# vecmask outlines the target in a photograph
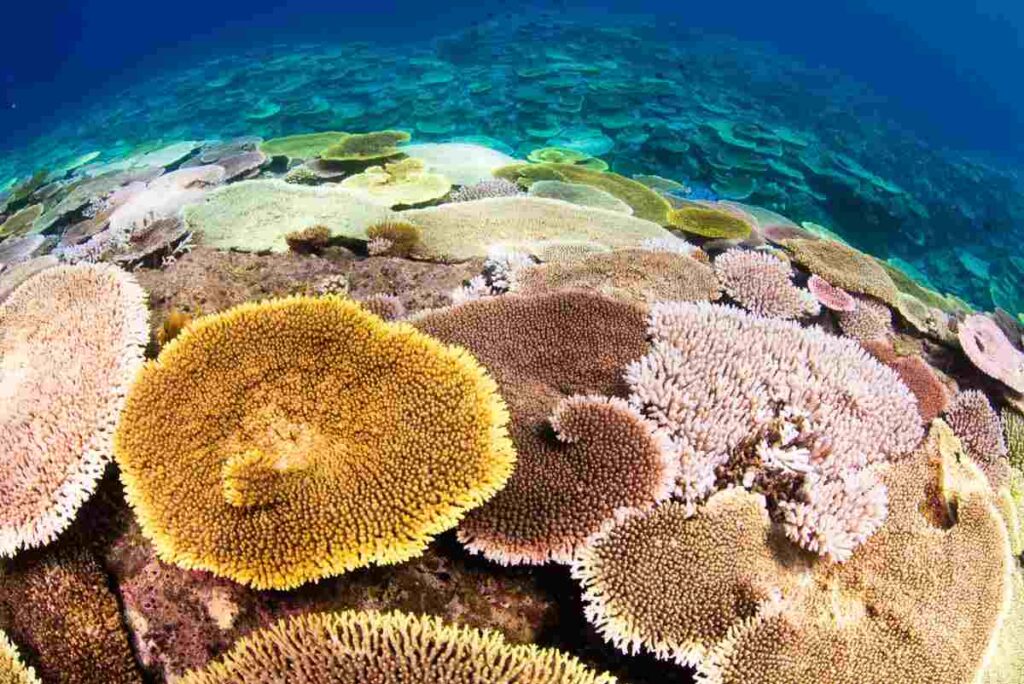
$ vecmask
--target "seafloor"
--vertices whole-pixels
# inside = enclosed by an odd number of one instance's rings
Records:
[[[1013,174],[929,148],[872,114],[862,92],[748,45],[697,36],[666,43],[647,27],[524,22],[488,25],[417,48],[276,46],[163,75],[5,160],[12,177],[0,215],[0,682],[612,682],[1024,682],[1024,414],[1024,369],[1018,260],[1005,242],[1022,207]],[[981,224],[990,228],[967,247],[955,239]]]

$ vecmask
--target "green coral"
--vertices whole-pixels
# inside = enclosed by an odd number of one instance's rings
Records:
[[[551,180],[588,185],[604,191],[626,203],[633,209],[633,215],[662,225],[666,224],[671,207],[663,197],[643,184],[615,173],[596,171],[580,165],[570,164],[541,163],[509,165],[496,170],[494,175],[527,187],[540,180]]]
[[[347,133],[335,131],[327,131],[281,137],[268,140],[260,144],[260,150],[269,157],[286,157],[290,159],[307,159],[318,156],[326,149],[339,143],[348,137]]]
[[[1004,407],[1002,411],[1002,418],[1010,462],[1013,467],[1024,474],[1024,415],[1012,408]]]
[[[668,217],[669,225],[695,235],[712,239],[746,239],[751,235],[753,228],[753,221],[737,211],[708,206],[693,204],[671,211]]]
[[[370,167],[363,172],[346,178],[340,186],[358,192],[388,207],[420,205],[444,197],[451,189],[451,182],[443,175],[426,171],[423,160],[412,158],[407,158],[399,161]]]
[[[403,131],[389,130],[359,134],[355,134],[347,136],[322,152],[321,158],[329,161],[342,162],[358,162],[385,159],[402,153],[397,146],[410,141],[410,134]]]
[[[848,291],[872,296],[894,307],[898,304],[898,291],[886,268],[875,258],[847,245],[829,240],[792,239],[783,241],[783,245],[792,255],[794,261],[831,284]]]
[[[546,147],[533,150],[527,157],[528,161],[535,163],[548,163],[577,165],[597,171],[605,171],[609,168],[607,163],[596,157],[573,149],[561,147]]]
[[[43,212],[43,204],[35,204],[24,208],[9,217],[0,227],[0,239],[11,236],[23,235],[31,232],[33,225]]]

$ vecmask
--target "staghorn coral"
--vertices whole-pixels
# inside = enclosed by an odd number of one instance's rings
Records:
[[[913,396],[891,370],[878,363],[854,342],[826,334],[818,328],[802,328],[796,323],[753,316],[731,307],[702,303],[668,302],[652,306],[649,328],[654,346],[646,356],[630,365],[625,376],[632,392],[631,402],[673,435],[682,448],[682,473],[678,492],[691,507],[715,489],[715,469],[725,465],[734,449],[760,426],[764,411],[779,402],[810,416],[821,439],[813,449],[815,467],[836,478],[842,471],[897,457],[914,449],[922,434]]]
[[[161,559],[189,569],[203,569],[257,588],[287,588],[370,564],[398,563],[421,553],[433,535],[452,527],[466,511],[491,497],[509,477],[515,459],[505,429],[507,416],[493,382],[467,352],[444,345],[403,324],[386,323],[354,302],[333,298],[295,298],[245,305],[196,321],[144,368],[129,395],[116,440],[116,456],[128,497],[145,535],[153,541]]]
[[[769,253],[737,249],[732,249],[718,256],[714,262],[714,270],[727,294],[751,313],[773,318],[791,319],[816,315],[820,309],[816,299],[808,292],[796,287],[792,282],[793,272],[789,263]]]
[[[889,491],[889,517],[879,531],[843,565],[831,565],[786,552],[759,496],[736,489],[716,493],[692,518],[684,505],[675,502],[629,516],[597,537],[572,568],[582,583],[586,614],[604,637],[627,653],[645,649],[659,657],[696,666],[699,677],[728,684],[792,683],[854,684],[865,681],[968,682],[980,672],[1008,605],[1012,565],[1007,534],[991,493],[977,469],[944,456],[940,441],[954,439],[940,423],[913,456],[881,469],[882,482]],[[946,518],[950,502],[955,502],[956,517]]]
[[[966,317],[958,326],[958,338],[965,354],[974,366],[986,375],[999,381],[1019,393],[1024,393],[1024,354],[1015,348],[995,322],[983,315],[975,314]]]
[[[43,553],[27,554],[6,566],[0,578],[0,626],[23,648],[22,652],[33,665],[43,681],[55,684],[141,684],[142,680],[137,670],[121,618],[116,595],[108,586],[106,573],[87,550],[65,546],[46,549]]]
[[[260,150],[269,157],[285,157],[291,159],[307,159],[318,156],[324,150],[339,143],[347,137],[347,133],[332,131],[295,135],[267,140],[260,144]]]
[[[667,218],[668,224],[673,227],[704,238],[723,239],[745,239],[750,237],[755,227],[755,221],[746,213],[722,204],[707,205],[693,204],[671,211]]]
[[[511,432],[518,456],[518,465],[506,488],[485,505],[469,513],[458,529],[458,537],[467,547],[501,563],[542,563],[549,560],[562,562],[620,506],[652,504],[657,497],[665,471],[647,428],[617,402],[602,404],[586,400],[561,406],[563,422],[566,406],[573,406],[575,418],[566,434],[572,441],[559,441],[549,428],[549,418],[565,398],[575,394],[622,395],[621,367],[646,351],[643,309],[594,294],[574,291],[529,297],[510,294],[478,300],[420,317],[414,325],[441,340],[468,348],[494,375],[511,412]],[[624,466],[633,458],[637,466]]]
[[[514,270],[510,291],[528,295],[552,292],[556,290],[577,288],[598,292],[615,298],[637,303],[649,303],[660,300],[705,301],[719,299],[720,286],[712,268],[688,256],[676,253],[633,249],[624,249],[610,252],[588,254],[577,260],[528,265]]]
[[[843,290],[832,285],[818,275],[812,274],[808,280],[808,289],[815,297],[821,305],[833,311],[840,312],[851,312],[855,310],[857,303],[853,296]]]
[[[527,194],[515,183],[502,179],[492,179],[477,182],[471,185],[465,185],[452,192],[449,197],[449,202],[464,202],[490,198],[521,196]]]
[[[364,195],[371,200],[389,207],[419,205],[433,201],[447,195],[451,188],[451,182],[443,175],[426,171],[423,161],[413,158],[408,158],[378,166],[371,166],[361,173],[347,177],[339,184],[342,187]]]
[[[288,251],[285,235],[318,224],[327,226],[333,236],[365,240],[367,227],[390,217],[390,213],[387,208],[356,193],[334,186],[310,186],[291,184],[278,180],[260,180],[243,181],[220,188],[208,194],[203,201],[187,207],[184,213],[185,224],[188,230],[198,233],[203,243],[221,249],[234,249],[256,252],[268,251],[281,252]]]
[[[377,240],[386,241],[386,246],[379,242],[385,251],[373,255],[383,255],[401,257],[412,257],[421,245],[423,231],[420,227],[412,223],[398,220],[387,220],[370,226],[366,231],[370,242]]]
[[[425,259],[456,262],[486,256],[490,248],[501,245],[527,252],[531,244],[553,240],[598,243],[608,247],[638,246],[644,239],[669,237],[669,232],[651,222],[617,212],[581,207],[554,200],[531,197],[502,197],[469,202],[451,203],[429,208],[404,211],[398,214],[400,219],[413,222],[423,228],[423,252],[420,256]]]
[[[120,413],[126,389],[142,363],[143,350],[148,338],[148,315],[143,291],[131,276],[109,265],[52,266],[26,281],[0,305],[0,498],[0,556],[10,556],[22,549],[51,543],[73,520],[79,508],[92,493],[112,453],[112,434]]]
[[[854,297],[857,304],[852,311],[836,313],[840,328],[846,336],[862,342],[888,339],[894,332],[892,325],[892,312],[885,303],[868,297],[858,295]]]
[[[361,162],[386,159],[400,155],[403,151],[396,146],[407,142],[411,139],[409,133],[402,131],[387,130],[346,136],[322,150],[319,155],[321,159],[332,162]]]
[[[791,239],[784,241],[784,245],[792,254],[794,260],[813,274],[817,275],[832,285],[847,291],[872,296],[892,306],[896,305],[898,291],[887,271],[873,258],[847,245],[830,240]]]
[[[285,241],[290,251],[299,254],[320,254],[330,243],[330,230],[326,225],[316,224],[303,229],[291,232],[285,235]]]
[[[267,684],[288,680],[301,671],[304,680],[325,684],[359,682],[398,684],[402,682],[443,682],[447,684],[475,684],[481,682],[516,682],[522,684],[615,684],[613,676],[594,673],[572,657],[555,650],[509,644],[497,632],[447,625],[436,618],[396,612],[349,611],[305,615],[292,618],[244,638],[223,658],[183,678],[180,684]]]
[[[881,362],[893,369],[916,398],[918,410],[923,424],[928,424],[946,410],[950,400],[949,392],[931,367],[918,355],[900,357],[890,341],[877,339],[861,342],[862,346]]]
[[[1008,470],[1009,466],[1007,446],[1003,436],[1003,427],[999,417],[993,409],[984,393],[977,390],[967,390],[959,393],[952,399],[945,413],[945,419],[968,453],[985,473],[994,487],[1005,485],[1009,477]]]
[[[32,667],[28,667],[23,663],[15,646],[8,638],[4,632],[0,629],[0,684],[41,684]]]

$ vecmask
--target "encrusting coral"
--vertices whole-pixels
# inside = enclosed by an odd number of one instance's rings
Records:
[[[102,567],[87,549],[66,547],[54,547],[22,556],[9,563],[0,574],[0,626],[22,649],[22,654],[33,664],[43,682],[59,684],[141,684],[142,678],[136,666],[122,621],[117,597],[108,585],[108,578]]]
[[[792,283],[793,271],[789,263],[769,253],[748,250],[732,249],[718,256],[714,261],[714,269],[726,293],[751,313],[773,318],[792,319],[816,315],[820,310],[817,300],[807,291],[797,287]]]
[[[529,684],[615,684],[613,676],[595,673],[571,656],[552,649],[508,644],[499,633],[445,624],[436,618],[395,612],[347,611],[304,615],[285,620],[240,640],[224,657],[180,679],[181,684],[272,684],[300,676],[304,680],[321,684],[367,682],[382,684],[442,682],[449,684],[477,684],[483,682]]]
[[[986,316],[977,314],[966,317],[958,326],[958,338],[967,357],[977,368],[988,376],[997,380],[1019,393],[1024,393],[1024,353],[1015,348],[995,322]]]
[[[506,430],[507,414],[494,383],[468,352],[439,343],[405,324],[385,322],[348,299],[299,297],[244,305],[196,321],[142,370],[130,393],[116,439],[116,455],[130,505],[163,560],[191,569],[204,569],[256,588],[287,588],[366,565],[397,563],[420,554],[434,535],[454,526],[465,512],[492,497],[510,477],[515,458]]]
[[[502,564],[564,562],[621,507],[650,505],[663,496],[667,471],[661,439],[652,437],[650,427],[616,401],[567,398],[577,394],[610,397],[624,394],[620,368],[646,351],[643,309],[594,294],[572,291],[529,297],[510,294],[480,299],[421,317],[414,325],[441,340],[468,348],[494,376],[510,409],[512,436],[519,460],[509,484],[485,505],[469,513],[458,529],[458,537],[468,548]],[[564,430],[560,441],[550,428],[551,415]]]
[[[51,543],[73,520],[79,508],[92,493],[111,456],[113,435],[127,388],[141,364],[149,333],[145,295],[132,276],[114,267],[99,265],[54,266],[28,279],[0,305],[0,535],[0,556],[12,556],[21,549]]]
[[[4,632],[0,629],[0,684],[41,684],[33,668],[27,666],[23,663],[15,646],[8,638]]]
[[[692,511],[698,502],[724,483],[741,483],[770,493],[775,483],[812,476],[843,481],[868,465],[894,459],[911,451],[923,435],[914,397],[891,370],[875,361],[857,344],[796,323],[754,316],[728,306],[674,302],[653,305],[650,319],[651,351],[625,371],[633,404],[672,435],[680,447],[682,469],[677,492]],[[855,516],[800,535],[801,544],[841,561],[851,552],[844,538],[858,539],[862,520]],[[749,473],[736,448],[753,437],[754,474],[763,470],[769,484],[760,483]],[[787,497],[790,486],[778,496]]]
[[[892,312],[885,303],[868,297],[859,295],[855,297],[856,306],[853,310],[837,312],[837,317],[840,328],[845,335],[862,342],[888,339],[894,332],[892,325]]]
[[[794,260],[813,274],[817,275],[835,287],[854,293],[864,294],[877,298],[895,307],[898,292],[895,285],[886,270],[872,257],[844,244],[830,240],[791,239],[783,242],[784,246],[792,253]]]
[[[698,676],[724,684],[809,683],[854,684],[866,681],[969,682],[981,672],[1008,607],[1013,564],[1005,527],[983,476],[973,465],[950,459],[939,443],[955,437],[939,422],[927,440],[910,458],[883,466],[882,479],[889,492],[889,516],[882,528],[841,566],[787,552],[770,520],[763,497],[736,488],[718,492],[692,516],[683,504],[673,502],[644,513],[633,513],[600,534],[574,565],[573,573],[581,581],[587,617],[605,638],[627,653],[644,650],[697,668]]]
[[[1003,426],[998,415],[993,409],[984,393],[977,390],[967,390],[959,393],[951,401],[945,413],[945,419],[968,453],[985,473],[994,487],[1006,484],[1009,476],[1008,472],[1009,464],[1007,447],[1003,435]]]
[[[705,301],[718,299],[721,294],[719,281],[710,267],[685,254],[652,251],[644,249],[622,249],[609,252],[596,252],[575,260],[563,260],[529,265],[515,269],[512,273],[510,291],[528,295],[545,293],[560,289],[576,288],[599,292],[609,296],[637,303],[649,303],[660,300]]]

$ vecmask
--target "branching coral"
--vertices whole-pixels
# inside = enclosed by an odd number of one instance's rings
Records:
[[[331,297],[286,299],[246,305],[195,322],[142,371],[129,396],[116,440],[116,455],[130,503],[161,558],[187,568],[204,569],[258,588],[285,588],[366,565],[396,563],[420,554],[434,535],[455,525],[465,512],[492,497],[510,476],[515,457],[505,429],[507,415],[493,382],[467,352],[444,345],[401,323],[386,323],[351,301]]]
[[[358,134],[348,135],[321,151],[320,157],[325,160],[335,162],[359,162],[385,159],[399,155],[403,151],[396,146],[410,140],[410,136],[407,132],[389,130]]]
[[[341,187],[363,194],[374,201],[389,207],[402,205],[409,206],[423,204],[443,197],[451,190],[451,182],[444,176],[436,173],[426,172],[423,161],[413,158],[408,158],[378,166],[371,166],[361,173],[348,177],[341,182]]]
[[[423,230],[418,226],[408,222],[396,220],[387,220],[370,226],[367,230],[367,235],[371,243],[377,241],[378,249],[371,255],[383,255],[399,257],[409,257],[414,255],[421,245]]]
[[[519,248],[554,239],[562,241],[594,242],[610,247],[638,246],[644,239],[668,237],[669,232],[651,222],[617,212],[574,206],[559,201],[532,197],[502,197],[469,202],[443,204],[436,207],[399,212],[399,217],[421,226],[423,230],[423,258],[445,261],[459,261],[486,256],[490,248],[500,245]]]
[[[318,254],[329,245],[330,237],[330,228],[321,224],[317,224],[285,235],[285,240],[290,251],[299,254]]]
[[[11,638],[30,653],[41,680],[57,684],[142,684],[122,623],[116,596],[108,586],[106,573],[95,559],[84,549],[54,548],[37,555],[20,557],[6,567],[0,579],[0,619]]]
[[[865,296],[855,296],[856,306],[852,311],[846,311],[836,312],[840,328],[845,335],[862,342],[874,340],[884,340],[890,337],[894,331],[892,325],[892,312],[885,303]]]
[[[624,249],[605,253],[600,252],[587,255],[578,260],[560,261],[525,266],[513,272],[511,291],[529,295],[549,292],[560,289],[579,288],[638,303],[651,303],[660,300],[706,301],[720,298],[720,286],[712,268],[684,254],[634,249]]]
[[[946,411],[945,419],[964,447],[986,474],[994,487],[1002,486],[1008,479],[1008,451],[1003,435],[1003,427],[999,417],[993,409],[984,393],[977,390],[961,391],[954,397]]]
[[[661,442],[652,438],[650,428],[617,401],[571,400],[558,406],[563,399],[574,394],[621,395],[621,367],[646,351],[643,309],[584,292],[565,292],[534,297],[506,295],[478,300],[419,318],[415,325],[445,341],[468,348],[495,375],[512,416],[511,432],[520,461],[507,487],[491,501],[469,514],[458,529],[459,538],[471,548],[500,563],[541,563],[549,560],[564,561],[621,506],[648,506],[661,497],[666,473]],[[548,427],[552,411],[563,430],[560,442]]]
[[[706,238],[743,239],[750,237],[755,226],[754,220],[743,212],[720,204],[704,206],[693,204],[671,211],[668,215],[668,224],[683,231]]]
[[[180,684],[269,684],[290,679],[300,672],[303,679],[324,684],[366,682],[397,684],[404,682],[443,682],[447,684],[476,684],[480,682],[516,682],[520,684],[615,684],[613,676],[594,673],[572,657],[555,650],[508,644],[499,633],[443,624],[438,618],[405,614],[349,611],[297,616],[244,638],[223,658],[183,678]]]
[[[27,666],[23,663],[15,646],[8,638],[4,632],[0,630],[0,684],[41,684],[33,668]]]
[[[1017,350],[994,321],[984,315],[976,314],[968,316],[958,326],[958,337],[964,352],[968,358],[980,371],[1006,385],[1018,393],[1024,393],[1024,354]]]
[[[773,318],[791,319],[816,314],[820,311],[817,300],[808,292],[797,287],[792,283],[793,271],[787,262],[769,253],[737,249],[732,249],[717,257],[714,262],[714,270],[727,294],[752,313]]]
[[[1001,414],[1010,465],[1024,473],[1024,414],[1015,409],[1008,407],[1004,407]]]
[[[791,414],[809,416],[814,434],[808,444],[810,464],[821,474],[838,479],[844,471],[895,458],[912,450],[922,435],[914,398],[893,372],[873,359],[856,343],[829,335],[816,328],[801,328],[798,324],[753,316],[733,308],[713,304],[659,303],[652,308],[649,327],[654,343],[651,352],[628,368],[625,376],[632,390],[631,402],[673,435],[681,447],[682,469],[678,492],[691,508],[716,488],[716,470],[726,465],[735,449],[764,423],[773,408],[782,402]]]
[[[452,202],[465,202],[491,198],[521,196],[526,193],[515,183],[502,179],[493,179],[480,181],[471,185],[463,186],[451,193],[448,199]]]
[[[832,285],[817,275],[812,274],[808,280],[808,288],[822,306],[837,312],[851,312],[856,308],[857,303],[853,296],[843,290]]]
[[[835,287],[851,292],[869,295],[895,307],[898,292],[895,285],[886,270],[872,257],[844,244],[830,240],[791,239],[784,241],[785,247],[792,252],[794,260],[812,273],[822,278]]]
[[[94,490],[112,453],[112,436],[128,386],[141,364],[149,333],[145,294],[132,277],[114,267],[82,265],[50,267],[25,282],[0,306],[0,501],[0,556],[11,556],[22,548],[39,546],[54,540],[73,520],[78,510]]]
[[[842,565],[830,565],[786,552],[767,514],[762,497],[736,489],[718,492],[692,518],[684,505],[673,503],[627,517],[598,536],[572,569],[582,583],[587,615],[606,639],[628,653],[643,648],[660,657],[694,665],[703,677],[726,684],[756,684],[771,682],[855,684],[862,681],[972,682],[983,666],[1008,604],[1012,565],[1006,532],[992,495],[978,470],[944,456],[940,441],[952,438],[941,424],[911,458],[881,467],[882,484],[889,490],[889,516],[882,528]]]

